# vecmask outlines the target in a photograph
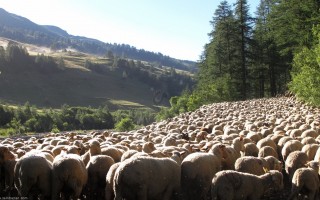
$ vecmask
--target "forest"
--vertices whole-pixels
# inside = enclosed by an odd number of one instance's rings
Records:
[[[188,111],[192,111],[204,104],[216,102],[244,100],[256,98],[273,97],[289,92],[293,93],[301,100],[314,105],[320,105],[320,81],[319,77],[320,55],[320,25],[320,2],[316,0],[260,0],[255,16],[251,16],[247,0],[237,0],[235,4],[231,5],[226,1],[222,1],[215,11],[211,21],[212,30],[209,34],[210,40],[205,46],[199,62],[199,72],[197,76],[197,87],[191,91],[185,91],[181,96],[170,99],[171,108],[162,110],[160,115],[164,118]]]

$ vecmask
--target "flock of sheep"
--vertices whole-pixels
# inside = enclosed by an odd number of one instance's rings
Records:
[[[184,200],[198,200],[267,199],[277,194],[276,199],[319,199],[320,121],[320,110],[296,101],[294,97],[279,97],[235,102],[226,102],[203,106],[194,112],[188,112],[161,122],[151,124],[138,130],[128,132],[96,131],[85,134],[67,133],[56,134],[52,133],[40,138],[14,139],[7,138],[0,141],[0,197],[19,197],[31,199],[72,199],[159,200],[179,199]],[[286,185],[291,188],[289,193],[283,192]]]

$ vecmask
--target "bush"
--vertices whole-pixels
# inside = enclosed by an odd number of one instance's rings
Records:
[[[294,93],[295,93],[298,98],[306,102],[310,103],[314,105],[320,106],[320,26],[314,29],[314,34],[318,39],[318,41],[314,47],[310,49],[304,48],[298,53],[294,57],[293,67],[292,74],[292,80],[289,85],[289,89]]]
[[[122,120],[115,125],[116,130],[121,131],[129,131],[134,129],[135,125],[132,120],[133,119],[131,119],[127,117],[126,117],[122,119],[120,119]]]
[[[8,128],[4,129],[0,129],[0,136],[2,136],[6,137],[16,135],[16,130],[12,128]]]

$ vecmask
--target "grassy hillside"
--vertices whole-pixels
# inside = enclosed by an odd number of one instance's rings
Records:
[[[61,73],[50,74],[46,75],[32,71],[24,71],[17,74],[2,72],[0,78],[0,98],[6,101],[10,101],[13,103],[22,103],[27,101],[38,106],[53,107],[59,107],[65,103],[70,105],[87,106],[92,105],[90,106],[96,107],[102,105],[116,104],[124,100],[132,102],[132,106],[152,106],[152,94],[147,86],[135,81],[126,82],[122,80],[119,74],[115,73],[110,73],[110,75],[101,75],[88,71],[84,71],[80,69],[68,69]],[[110,102],[111,98],[113,103]]]
[[[144,83],[133,75],[124,78],[124,69],[112,67],[114,60],[103,57],[99,57],[75,51],[51,52],[45,48],[19,43],[19,45],[25,46],[33,60],[41,53],[45,52],[45,56],[53,57],[57,63],[61,58],[64,62],[64,68],[57,71],[51,71],[46,69],[24,66],[17,69],[12,67],[4,66],[0,67],[1,72],[0,77],[0,99],[11,104],[23,104],[28,101],[29,103],[38,107],[50,107],[57,108],[64,104],[75,106],[90,106],[95,107],[107,105],[111,110],[133,108],[155,108],[159,105],[154,105],[154,95],[155,89],[163,89],[162,84],[156,86]],[[155,77],[170,73],[170,68],[152,66],[145,62],[140,71]],[[85,66],[86,61],[98,66],[97,70],[93,70]],[[164,98],[160,105],[168,105],[168,98]],[[3,38],[0,46],[6,46],[6,42]],[[182,73],[177,70],[176,73]]]

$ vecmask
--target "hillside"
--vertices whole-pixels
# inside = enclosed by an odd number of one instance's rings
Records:
[[[23,17],[9,13],[0,7],[0,37],[3,37],[21,42],[40,46],[44,46],[53,50],[58,50],[71,48],[82,52],[102,56],[111,51],[115,56],[157,63],[157,64],[161,65],[194,72],[197,70],[195,62],[184,60],[180,60],[158,53],[152,52],[142,49],[138,49],[127,44],[117,44],[105,43],[98,40],[81,36],[76,36],[68,34],[67,31],[61,29],[61,28],[51,25],[39,25]]]
[[[0,46],[4,46],[5,50],[2,56],[0,50],[0,99],[5,102],[16,104],[23,104],[28,101],[30,104],[42,107],[51,107],[56,108],[66,104],[73,106],[91,106],[96,107],[108,105],[111,110],[122,108],[154,108],[159,105],[168,105],[169,96],[177,95],[186,87],[190,87],[193,83],[191,76],[184,72],[170,68],[152,65],[149,63],[135,60],[103,57],[96,56],[71,50],[65,51],[51,51],[47,48],[7,40],[2,38],[0,44]],[[6,46],[10,42],[9,47]]]

